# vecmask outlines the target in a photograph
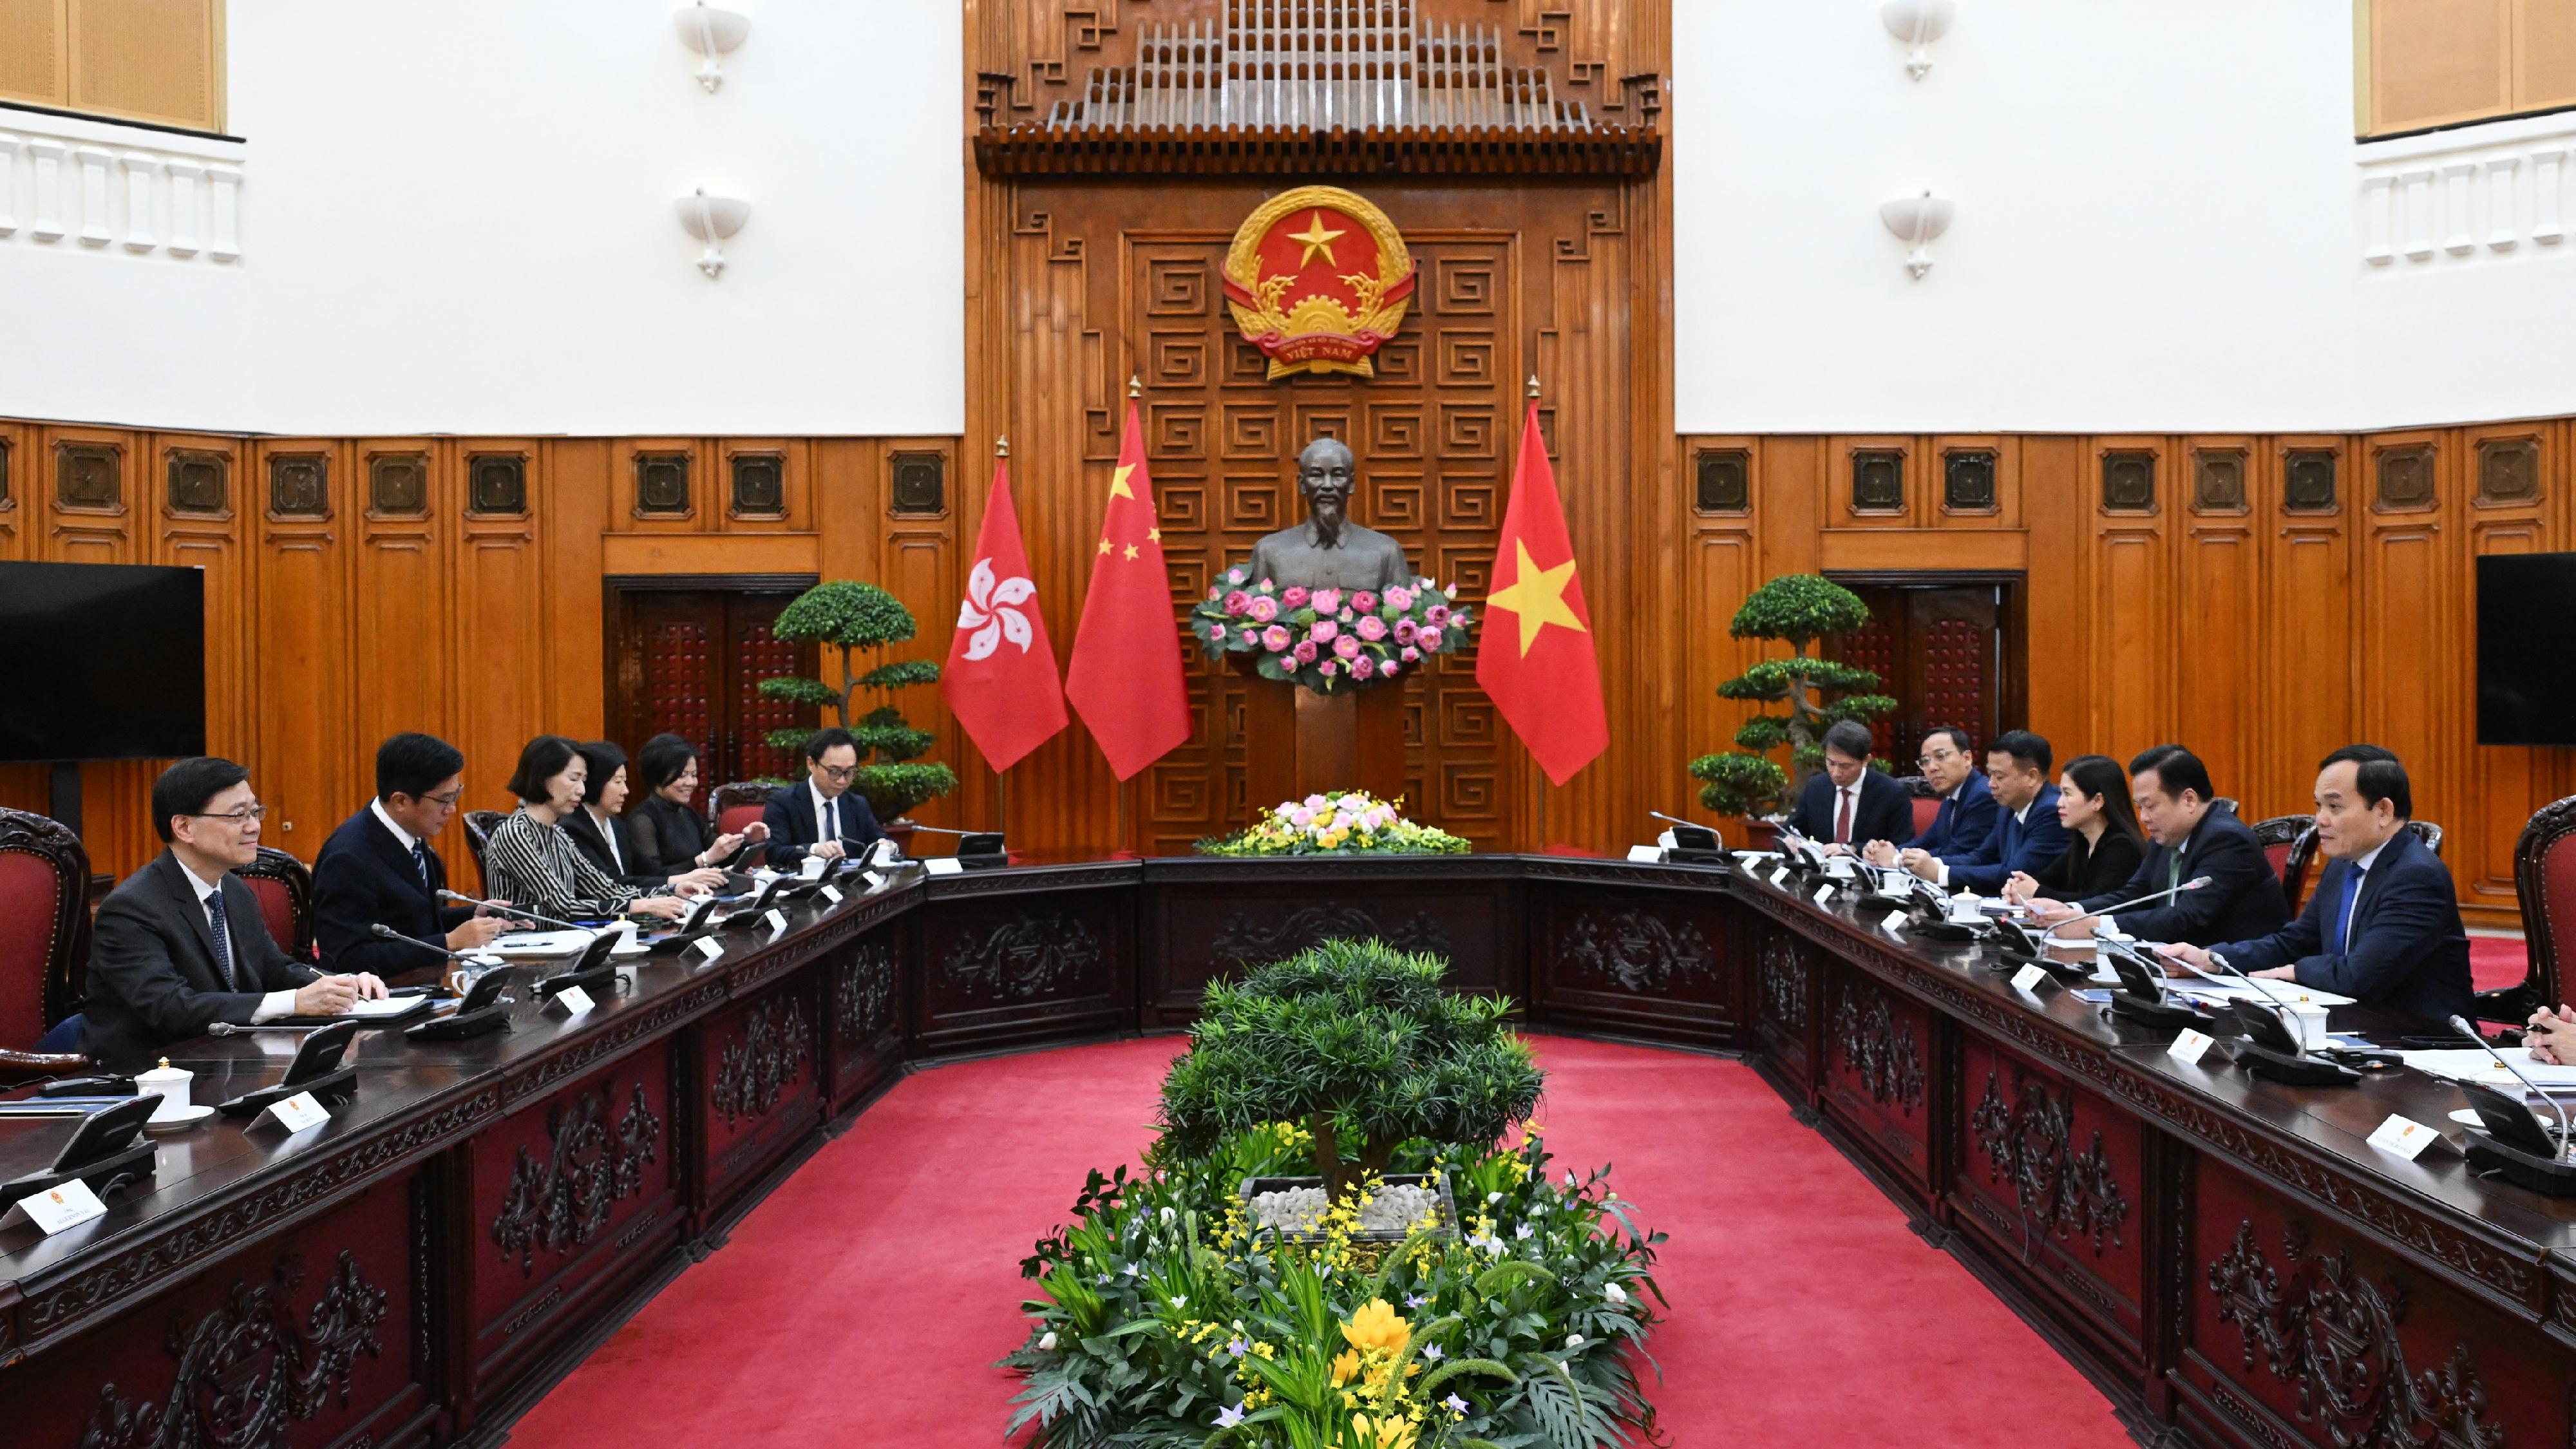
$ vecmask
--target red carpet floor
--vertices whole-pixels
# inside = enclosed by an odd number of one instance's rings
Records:
[[[515,1427],[518,1445],[653,1449],[707,1445],[943,1449],[997,1443],[1013,1381],[987,1365],[1023,1337],[1017,1259],[1065,1212],[1088,1166],[1130,1160],[1146,1141],[1157,1084],[1178,1040],[1155,1038],[936,1068],[902,1082],[751,1214],[723,1250],[685,1273]],[[2129,1444],[2099,1394],[1953,1260],[1911,1235],[1899,1211],[1740,1064],[1683,1054],[1537,1037],[1551,1085],[1540,1115],[1561,1165],[1608,1163],[1643,1222],[1673,1235],[1657,1274],[1675,1310],[1653,1339],[1667,1438],[1678,1447],[1846,1443],[2070,1449]]]

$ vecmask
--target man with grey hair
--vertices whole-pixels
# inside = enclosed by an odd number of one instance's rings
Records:
[[[1787,824],[1808,838],[1825,844],[1830,853],[1855,852],[1868,841],[1906,839],[1913,835],[1911,806],[1905,789],[1885,773],[1869,766],[1874,742],[1868,726],[1847,719],[1829,727],[1822,740],[1825,770],[1810,779]]]
[[[1270,534],[1257,541],[1250,562],[1250,578],[1271,581],[1283,589],[1291,586],[1378,591],[1410,583],[1414,577],[1396,540],[1350,520],[1347,509],[1355,481],[1355,463],[1349,447],[1329,436],[1312,441],[1298,456],[1298,490],[1308,503],[1308,522]]]

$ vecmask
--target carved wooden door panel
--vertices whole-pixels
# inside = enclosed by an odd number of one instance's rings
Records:
[[[816,649],[775,640],[769,629],[793,591],[622,588],[611,614],[617,634],[608,713],[614,739],[633,756],[654,735],[668,731],[690,739],[700,746],[702,792],[731,781],[790,776],[796,768],[794,752],[769,749],[762,741],[771,729],[815,725],[816,710],[760,696],[757,685],[764,677],[813,671]]]
[[[2013,645],[2006,590],[1994,584],[1939,586],[1853,584],[1853,589],[1871,609],[1870,624],[1827,650],[1834,657],[1880,674],[1882,691],[1897,699],[1898,710],[1874,724],[1876,751],[1909,774],[1924,736],[1937,727],[1956,725],[1969,729],[1979,750],[2000,731],[2020,725],[2021,662]]]
[[[1480,598],[1486,591],[1519,412],[1518,352],[1510,242],[1500,238],[1407,240],[1422,274],[1413,312],[1375,359],[1375,378],[1301,376],[1269,383],[1263,356],[1238,335],[1219,286],[1226,239],[1131,242],[1129,327],[1144,392],[1139,405],[1177,603],[1188,608],[1226,567],[1246,560],[1260,536],[1304,519],[1295,484],[1295,455],[1313,438],[1340,437],[1358,456],[1354,517],[1400,541],[1413,568]],[[1462,650],[1405,679],[1406,813],[1492,848],[1502,845],[1507,821],[1503,729],[1475,680],[1473,652]],[[1148,850],[1185,851],[1193,839],[1235,828],[1262,804],[1247,798],[1243,737],[1245,690],[1276,686],[1212,665],[1191,645],[1189,686],[1204,727],[1151,769],[1144,807]]]

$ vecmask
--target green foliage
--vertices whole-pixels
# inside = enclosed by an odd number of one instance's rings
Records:
[[[881,660],[862,672],[852,658],[855,650],[881,654],[886,645],[912,640],[918,631],[913,615],[892,594],[872,584],[839,579],[814,586],[784,608],[771,628],[777,639],[817,643],[838,652],[840,684],[796,676],[765,678],[757,686],[763,696],[834,711],[836,722],[851,730],[859,745],[861,769],[853,784],[881,821],[893,822],[924,802],[955,790],[956,778],[947,766],[934,763],[911,763],[937,743],[935,734],[911,727],[891,701],[894,690],[937,682],[941,666],[933,660]],[[801,753],[811,731],[792,728],[770,731],[765,741],[773,748]],[[876,694],[880,703],[862,716],[857,707],[861,690]]]
[[[1790,657],[1764,659],[1715,688],[1721,698],[1787,707],[1784,712],[1752,715],[1735,733],[1736,753],[1703,755],[1689,762],[1688,773],[1703,782],[1702,805],[1723,814],[1750,816],[1775,812],[1823,763],[1821,736],[1830,725],[1847,719],[1864,723],[1896,709],[1896,700],[1874,692],[1881,682],[1874,672],[1808,654],[1816,639],[1856,631],[1868,623],[1867,606],[1852,592],[1818,575],[1786,575],[1770,580],[1748,596],[1729,625],[1732,637],[1782,640],[1792,646]],[[1786,771],[1767,756],[1786,745],[1791,765]]]
[[[1313,1137],[1315,1169],[1338,1200],[1361,1175],[1382,1169],[1398,1145],[1410,1139],[1487,1146],[1534,1106],[1543,1080],[1527,1046],[1505,1026],[1509,1002],[1444,990],[1445,963],[1435,956],[1403,954],[1379,941],[1335,940],[1207,989],[1188,1053],[1176,1061],[1164,1085],[1161,1126],[1177,1151],[1212,1152],[1227,1136],[1280,1120],[1301,1123]]]

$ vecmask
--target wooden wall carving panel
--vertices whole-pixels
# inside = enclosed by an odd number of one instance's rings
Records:
[[[1605,1032],[1717,1046],[1733,1046],[1745,1017],[1737,989],[1741,975],[1732,962],[1735,925],[1727,913],[1678,904],[1670,897],[1624,892],[1533,887],[1538,893],[1532,931],[1531,991],[1550,1019]]]
[[[1418,883],[1357,872],[1327,884],[1270,882],[1163,888],[1154,929],[1160,941],[1145,988],[1147,1024],[1179,1026],[1196,1019],[1200,994],[1210,981],[1288,957],[1329,937],[1376,937],[1401,950],[1438,954],[1450,961],[1449,986],[1462,991],[1502,990],[1497,962],[1512,958],[1516,943],[1497,936],[1497,923],[1514,915],[1499,897],[1510,888],[1501,882]]]
[[[919,974],[910,984],[911,1036],[916,1054],[934,1054],[970,1039],[979,1047],[1002,1042],[1066,1039],[1113,1030],[1133,1022],[1134,934],[1130,901],[1108,894],[1056,895],[1040,908],[1007,897],[968,897],[939,902],[913,929],[920,931]]]
[[[1930,1190],[1931,1088],[1934,1077],[1932,1019],[1926,1009],[1881,987],[1847,967],[1829,965],[1825,968],[1821,1092],[1823,1103],[1912,1201],[1921,1204]]]

